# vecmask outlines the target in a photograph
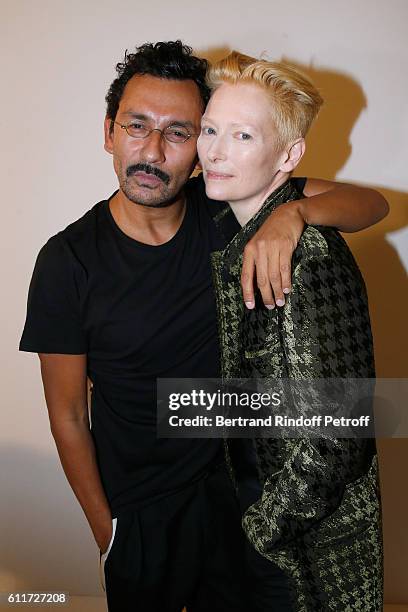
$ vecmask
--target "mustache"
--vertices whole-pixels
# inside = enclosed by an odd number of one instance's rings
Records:
[[[170,176],[162,170],[147,163],[138,163],[127,167],[126,172],[126,176],[129,177],[139,171],[144,172],[147,174],[152,174],[156,176],[160,179],[167,185],[169,184],[170,180]]]

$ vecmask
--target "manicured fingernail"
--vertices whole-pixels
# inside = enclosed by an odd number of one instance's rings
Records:
[[[284,294],[288,294],[290,293],[290,289],[288,288],[284,288],[283,291]]]
[[[276,305],[279,307],[281,307],[285,305],[285,300],[281,299],[277,299],[276,301]]]
[[[245,302],[246,307],[249,309],[253,309],[255,305],[256,304],[252,301],[247,301],[249,302]]]
[[[265,307],[270,310],[274,309],[275,307],[275,305],[273,304],[266,304]]]

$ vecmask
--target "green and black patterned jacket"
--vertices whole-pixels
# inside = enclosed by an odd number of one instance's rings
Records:
[[[304,438],[300,439],[269,439],[254,439],[258,475],[263,488],[262,497],[244,513],[243,525],[248,538],[259,552],[280,567],[288,578],[293,597],[293,607],[296,612],[336,611],[341,612],[379,612],[382,608],[382,583],[383,577],[381,523],[377,457],[374,440]],[[374,377],[374,360],[366,291],[362,277],[350,251],[338,232],[330,228],[307,226],[292,259],[292,290],[283,309],[267,310],[258,300],[255,310],[247,310],[242,302],[240,276],[243,247],[277,205],[301,197],[289,180],[268,198],[259,212],[233,238],[224,251],[212,253],[213,274],[216,292],[223,378],[290,378],[294,379]],[[234,214],[226,207],[214,220],[227,237],[228,216]]]

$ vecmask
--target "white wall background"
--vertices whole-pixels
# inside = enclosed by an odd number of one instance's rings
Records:
[[[311,70],[328,103],[311,137],[314,149],[302,168],[309,174],[381,187],[394,207],[388,220],[350,241],[365,272],[374,307],[373,322],[377,339],[377,359],[383,376],[408,376],[405,349],[401,345],[408,301],[404,268],[408,270],[406,193],[408,189],[408,89],[407,0],[392,0],[377,4],[367,0],[306,0],[296,3],[261,0],[238,4],[232,0],[199,2],[154,0],[139,2],[132,0],[0,0],[1,148],[2,224],[1,241],[2,316],[1,477],[1,516],[0,591],[15,589],[61,589],[80,594],[99,593],[96,549],[79,507],[65,482],[50,434],[36,356],[18,353],[17,347],[25,315],[26,295],[36,254],[46,239],[112,192],[116,185],[110,158],[103,150],[104,95],[115,74],[114,65],[122,59],[124,50],[147,41],[182,39],[203,55],[218,58],[233,47],[255,56],[265,53],[272,58],[285,57]],[[385,508],[391,523],[398,515],[401,520],[398,536],[387,528],[388,601],[407,601],[408,536],[398,496],[401,486],[391,478],[396,470],[384,469],[387,479]],[[390,317],[399,324],[394,339],[387,326]],[[396,547],[405,564],[394,565]],[[398,466],[407,459],[407,452],[399,450]]]

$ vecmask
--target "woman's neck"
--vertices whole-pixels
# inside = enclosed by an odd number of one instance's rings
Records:
[[[276,176],[275,179],[269,187],[260,195],[243,200],[237,200],[228,202],[237,220],[242,227],[248,223],[257,213],[261,208],[266,199],[290,177],[289,173],[280,173],[280,176]]]

